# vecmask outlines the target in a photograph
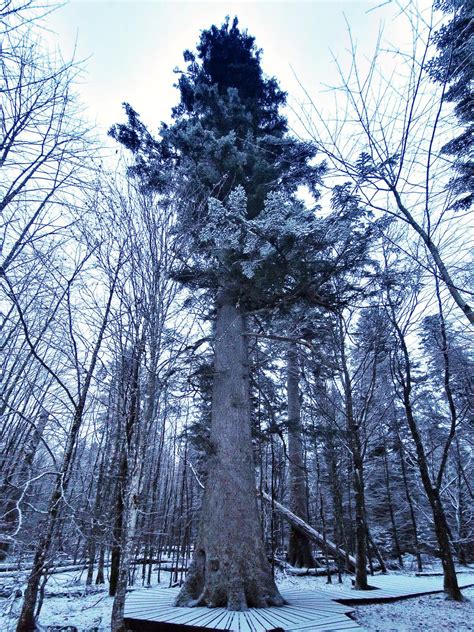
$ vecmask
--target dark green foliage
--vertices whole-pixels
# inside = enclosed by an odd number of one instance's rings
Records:
[[[133,153],[136,162],[129,172],[141,178],[142,183],[176,199],[178,230],[183,238],[180,242],[181,265],[175,273],[178,279],[190,286],[215,292],[221,287],[231,288],[237,299],[249,309],[275,303],[284,295],[311,294],[312,300],[329,301],[318,294],[331,275],[331,264],[319,255],[328,245],[323,224],[316,220],[314,212],[295,199],[294,195],[299,186],[306,185],[317,199],[316,187],[325,167],[309,164],[315,154],[315,147],[287,135],[287,122],[279,111],[286,98],[274,78],[265,77],[260,65],[261,51],[256,48],[254,38],[239,29],[237,19],[230,24],[228,18],[220,28],[214,26],[202,32],[196,54],[186,50],[184,58],[189,67],[179,74],[180,103],[173,111],[174,123],[170,126],[162,124],[159,139],[154,139],[129,105],[124,106],[128,123],[114,126],[109,133]]]
[[[213,377],[213,368],[212,361],[208,358],[201,358],[197,360],[197,366],[188,379],[191,388],[195,395],[194,400],[196,402],[197,414],[186,428],[187,437],[197,457],[196,465],[202,481],[204,481],[207,475],[207,466],[209,455],[213,453],[210,438],[211,414],[211,397]]]
[[[237,17],[233,20],[231,28],[228,17],[220,29],[213,25],[209,30],[203,31],[197,48],[200,64],[196,62],[196,56],[188,50],[184,54],[185,61],[190,62],[186,73],[182,73],[178,83],[181,94],[181,103],[174,111],[176,118],[184,112],[199,112],[202,108],[202,101],[211,95],[211,91],[197,91],[198,86],[210,88],[217,87],[218,95],[224,98],[228,96],[230,89],[236,89],[240,100],[252,114],[253,122],[258,128],[272,134],[281,134],[287,131],[286,120],[279,113],[278,108],[285,104],[286,94],[280,90],[276,80],[264,78],[260,63],[262,51],[255,47],[255,38],[239,30]],[[212,105],[213,100],[212,96],[208,104]]]
[[[444,99],[455,104],[454,110],[461,126],[465,129],[444,145],[444,152],[455,157],[456,174],[451,181],[452,190],[457,198],[453,208],[468,209],[474,201],[474,163],[470,157],[474,141],[474,96],[473,91],[474,69],[474,0],[437,0],[434,5],[451,17],[451,21],[439,29],[435,36],[435,41],[439,52],[437,57],[429,63],[430,76],[437,82],[447,86]]]
[[[296,199],[295,192],[304,185],[317,201],[317,186],[325,170],[324,165],[314,166],[315,146],[290,136],[287,131],[287,123],[280,110],[286,98],[274,78],[265,77],[261,67],[261,51],[256,48],[254,38],[228,19],[219,27],[213,26],[201,33],[196,53],[187,50],[183,55],[188,68],[179,72],[180,103],[173,111],[173,125],[161,125],[159,138],[154,139],[131,107],[126,105],[127,123],[114,126],[109,133],[134,153],[135,164],[130,171],[141,179],[145,187],[151,187],[174,199],[178,221],[180,265],[175,271],[176,278],[193,289],[210,291],[211,299],[221,287],[232,292],[240,305],[248,310],[287,305],[299,300],[331,310],[349,293],[333,282],[335,277],[351,272],[363,262],[370,234],[360,201],[341,189],[334,192],[334,214],[323,220],[317,218],[318,207],[310,208]],[[355,274],[350,282],[357,287]]]
[[[253,436],[261,446],[270,441],[272,435],[282,436],[286,419],[286,400],[280,384],[280,370],[274,360],[281,357],[283,353],[281,346],[271,344],[266,353],[259,348],[257,353],[251,353],[251,358],[253,365],[253,369],[251,373],[251,400],[252,406],[251,416]]]
[[[301,184],[307,184],[316,195],[316,185],[320,179],[321,168],[309,167],[307,162],[315,156],[315,146],[286,136],[287,122],[279,111],[287,96],[279,89],[275,78],[265,78],[260,65],[261,51],[255,48],[254,38],[239,30],[236,18],[230,27],[228,18],[220,28],[214,26],[202,32],[196,55],[187,50],[184,55],[188,68],[179,75],[180,104],[173,110],[174,122],[173,126],[162,125],[159,140],[154,140],[129,105],[125,105],[127,123],[113,126],[110,134],[134,153],[137,163],[132,172],[145,178],[150,186],[164,190],[166,181],[170,176],[170,166],[179,169],[180,185],[189,202],[186,209],[182,208],[181,220],[185,229],[194,228],[205,219],[205,206],[210,195],[223,201],[230,191],[239,185],[243,186],[248,199],[248,215],[253,218],[262,210],[265,197],[269,191],[283,187],[290,194]]]
[[[474,396],[474,359],[471,353],[459,343],[457,332],[448,325],[446,331],[450,386],[461,421],[465,418],[472,421],[474,412],[473,408]],[[431,315],[424,319],[421,337],[425,360],[428,366],[428,375],[430,376],[431,388],[429,395],[430,400],[435,403],[437,398],[432,397],[435,392],[438,397],[443,394],[445,375],[445,367],[443,355],[446,351],[441,333],[441,321],[439,315]],[[444,411],[441,405],[437,411],[442,416]]]

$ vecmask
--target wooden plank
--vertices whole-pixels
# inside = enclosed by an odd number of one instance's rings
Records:
[[[329,607],[336,611],[343,612],[347,612],[351,610],[345,605],[340,604],[335,601],[336,596],[329,596],[322,598],[314,598],[310,597],[307,601],[304,598],[291,600],[290,605],[291,606],[323,608]]]
[[[284,607],[280,608],[256,609],[253,611],[249,611],[249,613],[255,623],[259,623],[262,627],[262,629],[266,629],[278,627],[284,627],[285,629],[291,625],[304,621],[311,621],[313,617],[308,612],[304,618],[300,616],[290,612]]]
[[[185,625],[194,625],[204,627],[212,627],[213,622],[219,614],[223,614],[226,609],[220,609],[221,613],[215,611],[219,609],[195,608],[180,608],[180,610],[187,610],[190,612],[181,612],[171,618],[166,619],[167,622],[184,624]]]
[[[177,607],[173,605],[179,589],[152,588],[136,591],[127,596],[125,608],[125,618],[153,622],[159,627],[159,623],[194,626],[202,628],[240,632],[261,632],[281,626],[288,632],[300,630],[347,630],[360,628],[359,624],[344,615],[354,609],[340,602],[378,602],[443,591],[442,578],[436,577],[372,576],[369,581],[377,589],[368,591],[334,588],[306,590],[292,589],[282,590],[281,594],[288,603],[285,606],[250,610],[242,612],[230,612],[223,608],[210,609],[206,608],[189,608]],[[458,579],[460,587],[474,586],[474,573]]]
[[[226,611],[226,615],[217,623],[216,629],[225,630],[231,630],[238,629],[238,613]]]
[[[142,612],[148,610],[158,613],[173,612],[180,612],[181,610],[169,605],[162,605],[150,603],[146,604],[132,606],[128,606],[126,611],[127,615],[130,613]]]
[[[341,631],[357,629],[362,629],[360,625],[356,622],[346,617],[343,621],[341,617],[341,619],[333,622],[324,624],[323,627],[310,625],[308,626],[300,626],[288,629],[286,632],[298,632],[306,630],[310,631],[320,629],[327,631]]]
[[[320,629],[324,630],[345,629],[349,629],[360,628],[360,626],[354,621],[343,615],[329,618],[326,620],[315,621],[310,624],[303,624],[293,627],[287,629],[288,631],[309,629],[314,630]]]
[[[261,632],[254,625],[252,619],[248,615],[248,610],[243,612],[239,613],[239,629],[238,627],[239,632]]]
[[[228,616],[235,614],[224,609],[224,613],[219,613],[213,623],[213,629],[226,630],[232,629],[232,623],[235,619],[235,616]]]
[[[313,607],[305,609],[299,608],[296,614],[301,613],[301,614],[306,613],[313,617],[327,616],[334,615],[342,615],[347,614],[354,611],[354,608],[346,609],[347,608],[337,610],[332,608],[314,608]],[[289,606],[289,609],[293,610],[293,607]]]

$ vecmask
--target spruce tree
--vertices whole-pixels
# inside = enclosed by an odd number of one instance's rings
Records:
[[[474,163],[472,159],[472,150],[474,142],[473,86],[474,70],[474,0],[436,0],[435,7],[450,16],[450,21],[441,27],[435,35],[435,40],[439,54],[430,62],[429,69],[431,77],[437,82],[447,87],[444,96],[445,101],[453,103],[456,116],[462,129],[442,148],[445,153],[455,158],[455,175],[451,181],[451,187],[456,198],[453,207],[462,211],[470,208],[474,200],[473,188],[474,182]]]
[[[256,48],[254,38],[227,19],[223,25],[202,32],[196,53],[185,51],[186,71],[179,74],[180,102],[173,112],[173,124],[161,126],[159,138],[154,139],[129,104],[125,107],[129,122],[112,127],[110,134],[134,153],[135,161],[130,173],[141,178],[145,185],[175,199],[182,266],[175,274],[197,294],[206,293],[214,306],[214,352],[209,467],[194,558],[176,605],[224,606],[232,610],[283,604],[266,557],[257,508],[252,448],[248,342],[249,314],[256,310],[272,310],[300,299],[328,307],[334,299],[331,280],[336,268],[345,266],[344,256],[326,256],[336,231],[351,231],[346,217],[340,224],[320,219],[296,197],[297,188],[304,184],[315,197],[323,168],[310,165],[316,148],[290,136],[281,110],[286,98],[275,79],[265,77],[261,67],[261,51]]]

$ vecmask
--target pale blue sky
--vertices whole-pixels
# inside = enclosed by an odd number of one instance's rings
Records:
[[[240,25],[256,37],[257,45],[264,49],[263,66],[267,74],[276,76],[284,89],[295,95],[299,92],[291,67],[316,99],[320,84],[335,84],[337,76],[330,49],[342,60],[348,47],[348,38],[345,19],[350,23],[352,32],[362,50],[368,54],[373,50],[381,23],[388,39],[398,43],[402,37],[394,17],[399,12],[396,3],[370,0],[305,2],[233,2],[219,1],[207,2],[121,1],[73,0],[48,18],[48,25],[57,35],[53,40],[59,45],[65,58],[70,56],[77,42],[76,58],[89,58],[86,63],[87,72],[82,79],[80,89],[82,99],[89,109],[89,116],[105,129],[122,118],[121,103],[128,100],[152,129],[156,129],[160,121],[169,117],[171,107],[176,104],[178,96],[172,85],[176,78],[172,71],[178,65],[182,66],[182,51],[187,48],[193,49],[198,40],[199,32],[214,23],[220,24],[227,14],[239,17]]]

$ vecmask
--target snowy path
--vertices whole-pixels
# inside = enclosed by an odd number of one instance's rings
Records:
[[[347,603],[380,602],[439,592],[443,590],[442,577],[413,577],[398,575],[372,576],[369,583],[377,589],[369,591],[356,591],[335,586],[309,590],[293,589],[282,589],[281,593],[289,604],[278,608],[254,609],[244,612],[230,612],[223,608],[208,609],[202,608],[191,609],[174,607],[173,602],[179,589],[162,590],[153,588],[135,591],[127,598],[125,615],[132,625],[135,620],[136,630],[141,629],[138,621],[154,622],[160,625],[168,624],[240,632],[264,632],[277,628],[290,632],[317,630],[344,630],[361,629],[357,623],[347,616],[353,609]],[[474,573],[457,576],[461,587],[474,585]]]

